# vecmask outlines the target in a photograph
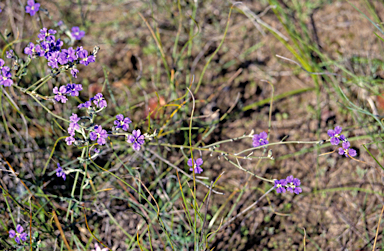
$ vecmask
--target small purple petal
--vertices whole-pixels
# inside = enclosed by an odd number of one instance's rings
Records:
[[[330,129],[331,130],[327,130],[329,131],[327,132],[329,137],[334,137],[335,135],[335,134],[334,130]]]
[[[202,158],[198,158],[196,161],[196,165],[199,166],[200,166],[204,163],[203,162]]]
[[[26,241],[27,239],[27,235],[28,237],[27,233],[22,233],[20,236],[20,237],[22,241]]]
[[[355,157],[357,154],[356,150],[355,150],[351,148],[350,148],[348,153],[350,153],[348,154],[352,157]]]
[[[10,238],[14,238],[16,234],[16,232],[15,231],[11,229],[9,232],[9,236]]]
[[[287,179],[281,179],[280,182],[281,185],[285,186],[289,183],[285,180]]]
[[[132,146],[133,149],[137,151],[140,150],[140,144],[139,144],[135,142]]]
[[[19,233],[21,233],[25,230],[23,228],[19,223],[16,228],[16,231]]]
[[[121,114],[120,114],[116,116],[116,119],[121,120],[125,119],[123,118],[125,117]]]
[[[330,140],[331,144],[334,145],[338,145],[340,141],[339,138],[335,137],[332,137]]]
[[[287,183],[292,183],[293,181],[294,180],[292,174],[290,177],[289,175],[286,179]]]
[[[337,134],[340,134],[342,130],[342,127],[338,126],[336,126],[334,131],[336,135]]]
[[[295,187],[294,192],[296,194],[300,194],[302,191],[303,190],[299,187]]]
[[[133,135],[129,135],[127,141],[129,143],[134,143],[135,141],[135,137]]]
[[[342,143],[342,147],[345,149],[348,149],[350,146],[350,142],[349,141],[345,141]]]
[[[293,184],[296,186],[300,186],[301,185],[301,181],[297,178],[294,178],[293,180]]]
[[[259,134],[260,138],[266,140],[268,136],[266,132],[262,131],[264,132],[262,132]]]

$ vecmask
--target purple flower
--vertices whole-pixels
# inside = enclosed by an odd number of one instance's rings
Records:
[[[49,60],[52,61],[53,58],[54,59],[53,61],[55,62],[59,60],[61,47],[62,47],[63,43],[64,42],[59,39],[56,41],[46,41],[48,40],[42,41],[40,43],[41,49],[39,55],[39,56],[43,56]],[[50,58],[52,57],[52,53],[55,53],[54,57],[51,59]],[[55,67],[53,68],[57,68],[56,65],[58,63],[54,63]]]
[[[0,7],[0,12],[1,14],[2,10]]]
[[[268,136],[266,132],[261,132],[258,136],[258,134],[255,134],[253,137],[253,147],[256,147],[268,144],[269,143],[267,139]]]
[[[6,52],[6,57],[9,59],[13,57],[14,56],[14,52],[12,49]]]
[[[100,93],[99,93],[94,96],[94,97],[89,100],[94,102],[93,103],[99,108],[102,108],[107,107],[107,104],[105,99],[104,99],[102,94]]]
[[[91,107],[91,103],[92,105],[91,101],[86,101],[86,102],[79,105],[78,106],[79,109],[83,108],[87,108]]]
[[[28,13],[32,16],[34,16],[37,12],[38,11],[39,11],[40,4],[39,3],[35,3],[35,1],[33,0],[28,0],[27,2],[27,6],[25,8],[26,13]]]
[[[56,173],[57,177],[62,177],[64,181],[65,179],[66,181],[66,175],[59,163],[57,163],[58,168],[56,169]]]
[[[203,172],[203,170],[200,166],[203,164],[203,160],[201,158],[197,158],[199,159],[193,161],[194,163],[194,168],[192,162],[192,158],[190,158],[187,163],[191,168],[188,170],[193,171],[197,174],[199,174]]]
[[[41,48],[39,55],[40,57],[44,57],[43,56],[47,58],[47,60],[49,55],[50,49],[50,42],[44,41],[43,40],[40,44]]]
[[[57,51],[53,51],[55,52],[51,52],[48,56],[48,66],[52,67],[53,68],[58,68],[59,66],[58,67],[59,57],[60,53]]]
[[[51,29],[44,28],[40,30],[40,34],[38,36],[39,40],[42,41],[47,40],[45,41],[54,42],[55,40],[55,38],[54,33],[55,35],[57,31],[52,29]]]
[[[26,48],[25,46],[24,53],[32,57],[34,53],[34,47],[35,47],[33,43],[31,42]]]
[[[349,148],[350,146],[350,142],[348,141],[344,141],[342,144],[342,148],[339,148],[339,152],[338,150],[339,155],[345,155],[347,157],[352,156],[350,157],[355,157],[357,155],[356,150],[355,150],[351,148]]]
[[[67,144],[67,145],[71,145],[75,142],[75,138],[72,136],[70,136],[65,139],[65,140]]]
[[[71,70],[71,73],[74,78],[77,78],[77,73],[79,72],[74,66]]]
[[[11,75],[9,67],[5,67],[7,66],[1,68],[1,71],[2,69],[0,76],[0,85],[5,85],[3,86],[8,87],[12,85],[13,84],[13,80],[11,79],[12,75]]]
[[[299,187],[301,183],[299,179],[295,178],[294,179],[292,175],[286,178],[287,185],[287,190],[292,193],[298,194],[302,192],[302,189]]]
[[[95,148],[94,151],[97,155],[98,154],[100,153],[100,150],[97,148]]]
[[[58,20],[57,26],[60,26],[64,24],[62,20],[60,20],[59,22]]]
[[[136,130],[133,130],[132,135],[129,135],[127,139],[128,144],[129,143],[133,143],[132,148],[137,151],[140,150],[141,146],[145,143],[144,140],[144,135],[141,135],[141,133],[140,129]]]
[[[96,125],[94,128],[94,132],[93,130],[90,134],[90,139],[93,141],[97,139],[97,143],[100,145],[102,145],[106,144],[106,139],[108,136],[107,131],[101,128],[103,127]]]
[[[11,229],[9,232],[9,237],[11,238],[15,238],[15,241],[19,244],[20,244],[20,240],[25,241],[27,240],[27,233],[23,233],[24,229],[23,228],[19,223],[16,227],[16,233],[15,231]]]
[[[77,123],[80,119],[77,114],[72,113],[72,116],[70,116],[70,122],[75,123]]]
[[[73,36],[75,40],[80,40],[85,34],[85,32],[81,30],[80,29],[79,27],[75,26],[76,27],[72,27],[71,31],[72,31],[71,35]]]
[[[79,96],[79,91],[83,90],[83,88],[81,84],[67,84],[66,89],[67,87],[67,91],[66,94],[70,94],[72,96]]]
[[[95,57],[93,55],[89,55],[88,57],[88,51],[83,49],[80,49],[77,54],[80,59],[80,64],[82,64],[86,66],[90,63],[95,62]]]
[[[346,139],[344,135],[340,135],[341,131],[342,131],[342,127],[338,126],[336,126],[334,130],[328,130],[328,132],[327,132],[330,138],[330,141],[332,145],[338,145],[340,141],[340,138],[343,141],[347,140]]]
[[[77,114],[74,114],[74,112],[70,118],[70,122],[71,122],[68,129],[68,132],[72,138],[75,134],[76,130],[80,130],[80,127],[77,122],[81,119],[79,118],[78,118]]]
[[[76,51],[71,47],[67,49],[63,49],[60,53],[59,58],[59,63],[63,65],[69,63],[67,62],[72,62],[77,59]]]
[[[114,121],[114,123],[116,126],[116,128],[120,128],[125,131],[127,131],[129,127],[129,123],[133,122],[128,117],[124,118],[125,117],[121,114],[117,115],[116,118],[117,120]]]
[[[64,42],[59,39],[55,40],[57,41],[51,41],[50,46],[50,50],[53,51],[60,51],[62,46],[63,46]]]
[[[53,93],[57,95],[55,95],[55,100],[58,102],[66,103],[67,99],[68,100],[66,96],[64,95],[67,93],[67,89],[66,86],[61,86],[60,88],[56,87],[53,88]]]
[[[280,179],[282,180],[274,180],[274,187],[276,188],[276,192],[279,193],[285,193],[286,191],[285,186],[287,185],[287,181],[284,179]]]

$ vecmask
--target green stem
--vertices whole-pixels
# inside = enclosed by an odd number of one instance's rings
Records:
[[[23,92],[27,92],[29,90],[33,87],[35,86],[46,79],[47,78],[52,76],[48,75],[40,79],[26,89],[24,90],[23,91]]]
[[[236,155],[244,153],[250,151],[262,148],[269,146],[276,145],[293,144],[319,144],[323,141],[284,141],[282,142],[277,142],[271,143],[264,145],[247,149],[244,150],[240,152],[235,154]]]
[[[3,192],[4,199],[7,205],[8,210],[13,223],[15,228],[16,228],[16,222],[12,214],[12,211],[10,207],[6,197],[4,193]]]
[[[67,122],[70,123],[70,121],[59,116],[53,113],[45,106],[36,98],[32,95],[30,94],[31,97],[39,104],[40,104],[40,106],[44,108],[48,113],[57,118]]]
[[[52,76],[49,76],[48,78],[43,81],[42,82],[42,83],[37,86],[32,92],[36,92],[39,88],[52,78]]]
[[[267,182],[274,183],[274,181],[272,180],[261,177],[253,173],[246,169],[245,169],[239,165],[230,160],[225,156],[223,156],[227,161],[241,170],[257,178]]]

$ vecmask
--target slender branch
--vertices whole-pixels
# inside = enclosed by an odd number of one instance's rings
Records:
[[[225,227],[226,227],[232,222],[240,216],[246,213],[247,212],[256,205],[267,195],[273,190],[274,190],[274,187],[273,187],[264,194],[256,201],[244,210],[225,223],[221,228],[221,230],[225,229]]]
[[[147,150],[150,152],[159,159],[168,165],[172,167],[178,171],[182,173],[186,176],[192,180],[193,180],[193,177],[192,177],[184,171],[164,158],[162,157],[154,151],[148,148]],[[205,184],[205,183],[200,180],[196,179],[196,182],[201,184],[210,189],[210,186]],[[212,188],[212,192],[216,193],[217,194],[223,195],[224,193],[219,192],[213,189]]]

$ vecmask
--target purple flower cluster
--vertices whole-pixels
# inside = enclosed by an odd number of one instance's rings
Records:
[[[84,108],[90,108],[92,105],[92,101],[96,106],[96,107],[101,109],[107,107],[107,103],[105,99],[104,98],[102,93],[98,93],[88,101],[79,105],[78,106],[79,109]]]
[[[115,123],[117,129],[121,129],[125,131],[127,131],[129,127],[129,124],[132,122],[130,118],[129,117],[123,118],[125,117],[121,114],[120,114],[116,116],[116,120],[114,121],[114,125]]]
[[[4,66],[5,63],[4,60],[0,59],[0,85],[5,85],[3,86],[8,87],[12,85],[13,84],[13,80],[11,79],[12,75],[8,66]]]
[[[295,178],[294,179],[292,175],[290,176],[289,176],[285,179],[278,180],[274,180],[274,187],[276,188],[276,192],[279,193],[285,193],[287,190],[292,193],[299,194],[302,192],[302,189],[299,187],[301,183],[299,179]]]
[[[75,137],[76,131],[83,132],[83,130],[78,123],[80,119],[77,114],[73,113],[70,119],[70,124],[68,130],[69,135],[65,140],[67,145],[78,144],[82,142],[96,141],[100,145],[105,145],[107,141],[108,136],[108,132],[101,127],[103,126],[97,125],[94,126],[90,129],[85,129],[89,131],[89,140],[85,139],[85,141],[80,140],[76,141]],[[107,103],[104,98],[102,93],[98,93],[88,101],[77,106],[80,110],[82,108],[87,108],[89,113],[92,117],[84,117],[92,120],[93,116],[99,112],[104,108],[107,107]],[[145,141],[145,136],[141,134],[140,128],[137,130],[133,130],[131,135],[127,135],[127,142],[131,144],[132,148],[136,151],[140,150],[142,145],[144,145]],[[57,86],[54,91],[56,95],[55,99],[58,100],[66,99],[65,95],[69,94],[74,95],[78,95],[78,91],[76,89],[76,85],[72,85],[68,84],[67,87],[63,86],[58,89]],[[128,131],[130,123],[133,123],[129,117],[126,117],[122,114],[118,114],[114,123],[115,127],[112,131],[112,133],[116,132],[120,129],[124,131]],[[201,165],[200,160],[198,160],[197,165],[197,170],[199,173],[203,171],[199,166]],[[99,148],[94,150],[96,154],[100,152]],[[96,108],[101,109],[96,112]]]
[[[195,159],[192,163],[192,158],[190,158],[187,163],[191,168],[190,167],[190,171],[194,171],[197,174],[199,174],[203,172],[203,170],[200,166],[204,163],[203,162],[202,158],[198,158],[196,161]]]
[[[39,44],[35,44],[31,43],[24,49],[24,53],[28,55],[33,58],[37,56],[41,57],[45,57],[48,61],[48,65],[53,69],[59,68],[59,65],[67,65],[71,69],[71,73],[74,78],[78,78],[77,77],[78,70],[75,68],[76,64],[82,64],[86,66],[91,63],[95,61],[95,56],[91,54],[89,56],[87,51],[81,46],[74,49],[71,47],[67,49],[62,49],[63,43],[58,37],[57,41],[55,35],[57,31],[52,29],[42,28],[38,36],[39,40]],[[84,34],[80,32],[80,34]]]
[[[72,116],[70,118],[70,124],[68,128],[68,132],[70,136],[65,139],[67,145],[71,145],[75,142],[75,138],[74,138],[76,130],[80,130],[80,126],[79,126],[78,122],[80,119],[77,114],[72,113]]]
[[[81,84],[70,84],[70,83],[65,86],[55,87],[54,86],[53,92],[55,95],[54,99],[58,102],[66,103],[67,99],[68,100],[66,96],[68,95],[73,96],[79,96],[79,91],[83,90],[83,88]]]
[[[355,150],[351,148],[350,149],[350,145],[349,141],[345,141],[342,143],[342,147],[340,147],[338,151],[339,155],[345,155],[347,157],[352,156],[350,157],[355,157],[357,155],[356,150]]]
[[[90,108],[92,105],[91,101],[86,101],[86,102],[79,105],[78,106],[79,109],[84,108]]]
[[[41,56],[39,57],[44,57],[50,62],[47,64],[53,68],[58,68],[58,58],[60,54],[61,47],[63,46],[63,42],[59,39],[56,40],[55,35],[58,32],[52,29],[42,28],[38,36],[39,40],[39,44],[35,44],[31,43],[24,49],[24,53],[32,57]]]
[[[336,126],[334,130],[331,129],[327,132],[330,138],[330,141],[332,145],[338,145],[340,142],[340,140],[345,141],[346,141],[346,139],[344,135],[340,134],[342,130],[342,127],[338,126]]]
[[[57,177],[62,177],[64,181],[65,179],[66,181],[66,175],[59,163],[57,163],[58,168],[56,169],[56,173]]]
[[[89,100],[92,101],[96,106],[96,107],[101,109],[102,108],[107,107],[107,103],[103,96],[103,94],[99,93],[97,94],[92,98]]]
[[[6,51],[6,58],[10,59],[14,57],[14,52],[12,49],[8,51]]]
[[[32,16],[34,16],[37,12],[38,10],[39,12],[40,5],[39,3],[35,3],[35,1],[33,0],[28,0],[27,2],[27,6],[25,8],[26,13],[28,13]]]
[[[76,135],[75,134],[76,130],[80,130],[80,125],[79,127],[78,122],[80,119],[77,114],[74,114],[74,112],[70,118],[70,124],[68,130],[68,132],[72,137]]]
[[[355,157],[357,154],[355,149],[350,148],[350,144],[346,137],[342,134],[341,135],[342,127],[338,126],[336,126],[334,130],[328,130],[328,136],[330,137],[330,141],[332,145],[339,145],[340,141],[342,142],[342,148],[341,146],[338,150],[339,155],[343,155],[347,157]]]
[[[127,139],[127,142],[133,144],[132,147],[133,149],[137,151],[140,150],[141,146],[145,143],[144,139],[144,135],[141,135],[141,133],[140,129],[136,130],[133,130],[132,135],[129,135]]]
[[[268,136],[266,132],[262,132],[259,134],[255,134],[253,137],[253,147],[256,147],[268,144],[269,143],[267,139]]]
[[[11,229],[9,232],[9,236],[10,238],[14,238],[17,243],[20,244],[20,240],[22,241],[26,241],[27,239],[28,234],[27,233],[23,233],[24,230],[22,226],[18,224],[16,227],[16,233],[15,231]]]

